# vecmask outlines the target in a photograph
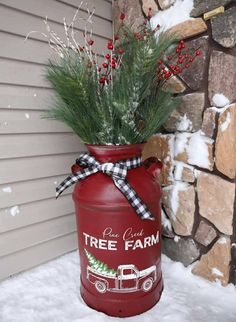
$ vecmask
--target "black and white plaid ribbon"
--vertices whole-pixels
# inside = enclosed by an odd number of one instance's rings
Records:
[[[56,197],[58,197],[62,192],[73,184],[82,180],[89,176],[98,172],[102,172],[107,175],[111,177],[113,181],[116,186],[122,193],[127,199],[137,214],[141,219],[145,219],[154,220],[154,217],[145,204],[130,185],[126,180],[127,172],[129,169],[133,169],[142,165],[141,159],[140,157],[136,157],[115,163],[102,163],[98,162],[95,158],[87,153],[80,155],[80,157],[76,160],[76,164],[87,168],[81,170],[78,172],[67,177],[56,189]]]

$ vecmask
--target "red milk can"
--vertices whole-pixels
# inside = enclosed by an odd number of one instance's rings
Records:
[[[161,249],[160,244],[161,224],[160,203],[161,191],[160,187],[155,181],[154,174],[158,165],[151,164],[147,170],[143,165],[128,171],[126,179],[155,217],[154,221],[140,219],[125,197],[117,188],[109,176],[100,172],[89,176],[75,185],[73,196],[75,204],[80,258],[81,264],[81,295],[88,306],[112,316],[125,317],[136,315],[146,311],[152,307],[159,301],[163,287],[161,268]],[[141,155],[143,144],[136,144],[123,146],[101,146],[87,145],[89,152],[101,163],[113,163]],[[73,172],[79,171],[80,167],[72,166]]]

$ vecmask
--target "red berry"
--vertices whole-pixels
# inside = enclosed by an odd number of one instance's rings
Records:
[[[189,58],[189,55],[185,54],[187,55],[184,55],[184,58],[187,59]]]
[[[99,67],[98,70],[98,72],[101,72],[101,67]]]
[[[172,60],[173,57],[171,56],[166,57],[169,59],[167,60]]]
[[[114,38],[115,42],[116,41],[120,39],[118,35],[115,35]]]
[[[167,72],[165,75],[165,78],[169,78],[171,76],[171,72]]]
[[[185,44],[183,42],[181,45],[181,48],[185,48]]]
[[[190,66],[191,65],[187,64],[186,63],[185,68],[189,68]]]
[[[113,48],[114,48],[112,43],[109,43],[107,46],[107,47],[109,50],[113,50]]]
[[[163,61],[161,59],[158,63],[160,64],[158,65],[162,65],[163,63]]]
[[[180,70],[180,68],[177,64],[174,69],[175,69],[176,72],[179,72]]]
[[[111,56],[109,55],[111,54],[107,54],[106,53],[105,58],[109,60]]]
[[[94,42],[91,38],[88,42],[88,45],[91,46],[92,46]]]
[[[176,53],[179,53],[180,51],[180,49],[178,48],[176,48]]]
[[[122,13],[120,15],[120,20],[124,21],[123,20],[125,19],[125,15],[126,14]]]
[[[199,50],[196,51],[196,56],[197,56],[201,55],[201,51]]]
[[[180,44],[184,44],[184,40],[180,40]]]
[[[190,58],[189,61],[189,62],[193,62],[194,60],[194,58]]]
[[[117,52],[120,54],[123,54],[124,50],[122,48],[118,48]]]
[[[181,55],[180,53],[178,56],[179,59],[182,59],[183,57],[182,53]]]
[[[105,83],[105,79],[106,78],[102,77],[99,79],[99,83],[104,85]]]
[[[183,60],[182,59],[178,59],[178,63],[181,64],[183,63]]]
[[[104,63],[102,64],[104,68],[107,68],[108,66],[108,64],[106,63]]]

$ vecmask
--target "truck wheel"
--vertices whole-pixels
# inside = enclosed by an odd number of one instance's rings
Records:
[[[101,281],[96,281],[95,283],[95,287],[97,291],[101,293],[105,293],[107,288],[105,283]]]
[[[148,291],[152,288],[153,284],[153,279],[151,278],[146,279],[143,283],[142,286],[143,291],[147,292]]]

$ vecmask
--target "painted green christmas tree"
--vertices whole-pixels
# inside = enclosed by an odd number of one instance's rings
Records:
[[[94,256],[85,249],[85,253],[90,265],[90,267],[98,272],[106,275],[115,276],[116,274],[116,270],[113,269],[107,266],[108,265],[104,263],[95,258]]]

